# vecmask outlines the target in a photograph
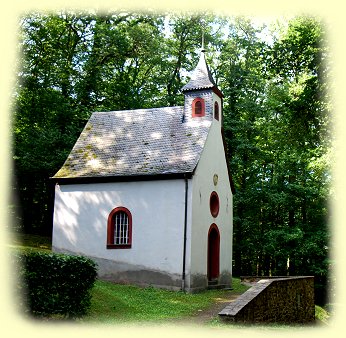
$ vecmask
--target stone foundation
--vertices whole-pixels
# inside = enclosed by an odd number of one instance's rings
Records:
[[[121,284],[132,284],[145,287],[150,286],[177,291],[181,290],[183,286],[182,278],[182,274],[176,274],[165,271],[154,270],[144,266],[125,263],[97,257],[87,256],[97,264],[97,271],[99,279]],[[196,293],[208,289],[208,279],[206,275],[198,274],[190,276],[187,273],[185,283],[185,291],[189,293]],[[229,288],[231,285],[231,273],[223,270],[219,277],[217,288]],[[62,250],[53,246],[52,250],[55,252],[70,254],[74,255],[79,254],[66,250]]]
[[[133,284],[146,287],[147,286],[152,286],[172,290],[180,290],[182,285],[181,279],[181,275],[177,274],[172,274],[165,272],[147,268],[148,267],[134,265],[97,258],[91,257],[98,265],[98,275],[100,279],[111,281],[122,284]]]

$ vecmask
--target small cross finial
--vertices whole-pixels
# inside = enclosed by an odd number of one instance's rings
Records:
[[[205,52],[204,43],[204,31],[202,31],[202,44],[201,51],[204,52]]]

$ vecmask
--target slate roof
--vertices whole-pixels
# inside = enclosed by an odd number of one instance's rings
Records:
[[[183,92],[187,91],[192,90],[206,89],[216,87],[216,85],[214,81],[208,66],[205,59],[205,55],[203,49],[201,52],[199,61],[190,80],[186,85],[182,87],[181,91]]]
[[[53,178],[69,178],[144,175],[174,174],[189,173],[193,172],[198,162],[206,140],[211,123],[210,119],[204,117],[197,120],[188,120],[183,123],[183,107],[166,107],[160,108],[102,112],[93,113],[63,166]]]

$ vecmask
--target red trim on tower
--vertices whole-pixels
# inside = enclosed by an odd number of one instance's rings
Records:
[[[195,98],[192,103],[192,117],[201,117],[205,116],[205,102],[202,98],[198,97],[199,98]]]

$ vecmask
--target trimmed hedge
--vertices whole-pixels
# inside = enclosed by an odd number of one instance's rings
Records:
[[[91,303],[91,290],[97,277],[96,265],[91,259],[81,256],[76,256],[61,254],[37,252],[28,252],[24,253],[19,253],[15,255],[20,272],[20,276],[19,282],[24,293],[24,298],[26,310],[35,316],[60,315],[71,318],[79,317],[85,314],[89,308]]]

